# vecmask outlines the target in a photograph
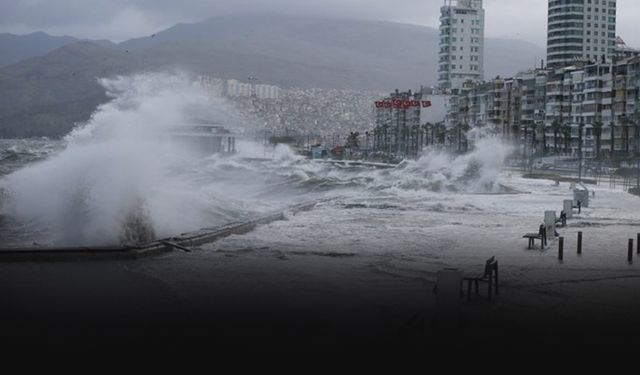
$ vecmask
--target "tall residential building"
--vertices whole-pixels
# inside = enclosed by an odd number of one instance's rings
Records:
[[[484,34],[485,14],[482,0],[445,0],[445,5],[441,8],[440,27],[439,80],[439,89],[448,90],[461,88],[464,82],[471,80],[478,81],[484,78]]]
[[[616,0],[548,0],[548,28],[547,51],[547,62],[550,67],[560,67],[570,65],[576,61],[608,61],[615,55],[616,39]]]

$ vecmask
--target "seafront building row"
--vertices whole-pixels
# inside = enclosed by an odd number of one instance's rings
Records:
[[[443,95],[446,114],[436,121],[423,121],[425,108],[375,108],[376,123],[374,130],[377,148],[392,153],[409,156],[417,152],[423,143],[437,141],[459,151],[468,149],[466,132],[476,127],[521,142],[529,154],[579,156],[587,158],[625,159],[640,153],[640,56],[640,52],[627,47],[622,39],[616,36],[617,0],[548,0],[547,47],[547,64],[509,78],[498,77],[485,81],[483,75],[485,14],[482,0],[446,0],[440,12],[440,51],[438,92]],[[396,91],[384,100],[422,100],[426,92],[420,89],[420,93]]]
[[[635,155],[640,149],[640,57],[636,56],[609,63],[605,62],[580,63],[559,68],[536,69],[521,73],[511,78],[497,78],[484,82],[467,81],[462,87],[451,92],[445,121],[447,128],[463,127],[468,128],[479,127],[531,145],[531,150],[543,154],[557,154],[590,158],[627,158]]]

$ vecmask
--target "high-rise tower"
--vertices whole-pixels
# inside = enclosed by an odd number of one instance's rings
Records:
[[[616,36],[616,0],[548,0],[548,7],[547,63],[551,67],[570,65],[577,60],[588,61],[596,61],[609,60],[615,54]]]
[[[440,26],[439,81],[439,87],[444,90],[460,88],[465,81],[472,80],[482,80],[484,76],[484,30],[485,14],[482,0],[445,0],[445,4],[441,9]]]

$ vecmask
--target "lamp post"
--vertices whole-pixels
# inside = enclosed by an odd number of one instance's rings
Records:
[[[369,137],[370,133],[367,131],[365,133],[365,140],[366,138],[365,145],[365,158],[368,159],[369,149]]]
[[[583,154],[582,147],[583,135],[582,135],[584,127],[584,123],[582,121],[579,125],[578,144],[579,161],[579,165],[578,170],[579,168],[579,174],[578,178],[581,183],[582,173],[582,164]]]

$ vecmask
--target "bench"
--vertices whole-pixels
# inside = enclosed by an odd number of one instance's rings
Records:
[[[545,236],[542,235],[537,233],[528,233],[523,236],[523,238],[528,238],[528,249],[532,249],[535,248],[535,240],[540,240],[541,242],[541,249],[545,250],[544,249],[545,244],[546,240]]]
[[[472,284],[475,284],[475,290],[476,294],[479,294],[479,281],[488,281],[488,296],[489,302],[491,302],[494,290],[495,288],[495,294],[499,296],[498,275],[498,262],[494,256],[487,260],[485,264],[484,272],[481,276],[473,277],[465,277],[463,280],[468,282],[467,289],[467,296],[469,301],[471,298],[471,290]]]

